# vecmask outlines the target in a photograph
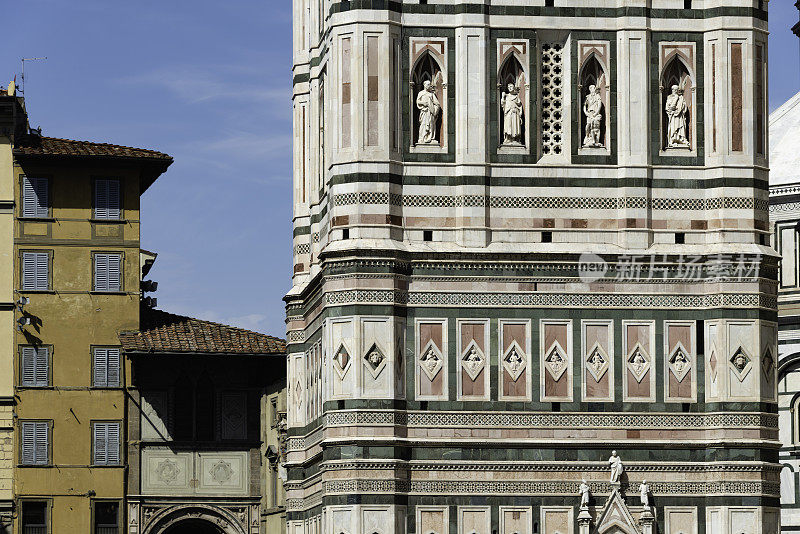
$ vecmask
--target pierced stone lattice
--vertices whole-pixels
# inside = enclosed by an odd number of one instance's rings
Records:
[[[562,154],[563,136],[563,65],[562,61],[563,47],[560,43],[544,43],[541,49],[541,82],[542,150],[542,155]]]

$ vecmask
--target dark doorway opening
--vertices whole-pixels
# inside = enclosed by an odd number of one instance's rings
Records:
[[[164,534],[224,534],[224,531],[218,527],[204,520],[185,520],[187,521],[182,521],[166,530]]]

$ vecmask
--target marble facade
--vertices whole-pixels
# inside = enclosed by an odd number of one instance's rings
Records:
[[[779,525],[780,479],[777,403],[777,258],[769,245],[766,121],[766,8],[746,0],[659,0],[606,0],[440,1],[294,0],[294,284],[286,297],[288,349],[287,517],[289,534],[557,534],[598,532],[728,534],[775,532]],[[615,449],[625,468],[617,480],[610,479],[608,458]],[[584,479],[590,495],[582,504]]]

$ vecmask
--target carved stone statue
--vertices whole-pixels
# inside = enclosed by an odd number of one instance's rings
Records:
[[[603,115],[603,104],[601,96],[598,94],[596,85],[590,85],[588,94],[585,99],[583,109],[586,119],[585,137],[583,143],[583,148],[592,148],[603,147],[601,127]]]
[[[639,489],[640,493],[640,499],[642,506],[649,510],[650,507],[650,499],[649,495],[650,491],[650,488],[646,480],[644,480],[640,485]]]
[[[435,86],[427,79],[423,84],[423,88],[417,96],[416,104],[419,111],[419,129],[418,144],[434,144],[438,142],[436,138],[436,125],[439,114],[441,110],[441,105],[435,93]]]
[[[510,83],[507,85],[508,91],[503,93],[501,99],[501,104],[504,114],[504,144],[521,144],[522,140],[523,108],[522,102],[519,96],[519,90],[514,84]]]
[[[610,479],[611,483],[615,483],[618,484],[622,475],[624,471],[624,467],[622,463],[621,458],[617,455],[617,451],[615,449],[608,461],[610,465],[611,471],[611,475]]]
[[[668,97],[666,103],[665,110],[668,117],[667,134],[667,148],[689,148],[690,144],[687,138],[687,119],[688,107],[678,85],[671,86],[671,93]]]
[[[590,488],[585,479],[583,479],[579,487],[579,491],[581,498],[581,508],[588,507],[589,503],[590,493]]]

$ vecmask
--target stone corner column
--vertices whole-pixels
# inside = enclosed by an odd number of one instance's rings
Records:
[[[643,512],[641,516],[639,521],[641,528],[642,534],[653,534],[654,530],[655,518],[650,510],[651,509],[646,508]]]
[[[590,532],[591,521],[592,519],[587,506],[584,506],[580,508],[579,514],[577,519],[579,526],[579,534],[589,534]]]

